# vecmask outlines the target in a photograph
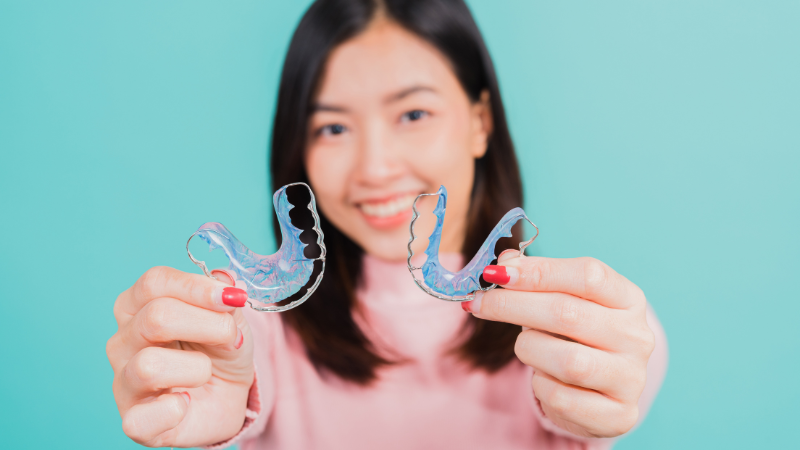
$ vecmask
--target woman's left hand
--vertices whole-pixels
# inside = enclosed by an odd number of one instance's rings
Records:
[[[511,323],[524,327],[515,344],[515,354],[525,364],[533,368],[532,388],[546,416],[562,428],[578,435],[589,437],[612,437],[625,433],[634,426],[638,418],[638,400],[645,387],[647,362],[655,346],[654,335],[646,321],[646,299],[641,289],[603,263],[592,258],[558,259],[538,257],[516,257],[517,251],[507,251],[500,255],[498,266],[488,266],[484,272],[484,280],[502,285],[505,289],[495,289],[464,305],[465,309],[482,319]]]

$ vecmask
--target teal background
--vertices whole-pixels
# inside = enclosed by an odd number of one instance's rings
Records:
[[[800,342],[798,293],[800,194],[800,2],[695,0],[578,2],[470,0],[493,56],[525,175],[526,207],[543,232],[532,249],[537,254],[561,257],[588,255],[604,260],[643,288],[667,329],[671,355],[667,380],[645,423],[619,443],[618,449],[731,448],[785,448],[796,444],[799,396]],[[308,1],[0,1],[0,275],[3,311],[0,315],[0,434],[5,448],[137,448],[123,434],[111,390],[112,372],[105,356],[105,341],[117,330],[111,311],[115,297],[151,265],[166,265],[197,271],[185,255],[184,242],[197,225],[210,220],[225,222],[247,244],[263,254],[272,250],[266,152],[280,68],[291,32]]]

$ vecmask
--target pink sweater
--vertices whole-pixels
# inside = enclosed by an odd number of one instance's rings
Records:
[[[269,449],[461,449],[609,449],[613,439],[588,439],[576,436],[558,427],[544,415],[531,389],[532,369],[516,361],[494,374],[469,369],[454,358],[443,354],[454,345],[467,315],[458,304],[437,300],[422,292],[413,282],[404,262],[393,263],[366,256],[364,263],[364,282],[357,295],[364,314],[358,322],[379,348],[390,349],[408,359],[408,363],[391,366],[379,371],[379,380],[370,387],[360,387],[331,376],[322,378],[306,357],[301,340],[292,329],[283,325],[279,315],[243,309],[254,336],[256,379],[250,393],[246,420],[240,434],[211,448],[220,448],[239,442],[242,450]],[[647,386],[640,400],[640,423],[654,399],[664,377],[667,364],[666,337],[655,315],[648,309],[648,322],[656,336],[656,348],[649,361]],[[442,254],[442,263],[456,267],[462,258],[457,254]],[[308,301],[325,301],[318,296]]]

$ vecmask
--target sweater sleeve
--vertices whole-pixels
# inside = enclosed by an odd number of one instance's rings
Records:
[[[642,423],[660,388],[665,377],[668,363],[668,349],[666,335],[662,326],[649,303],[647,307],[646,318],[648,324],[655,336],[655,347],[647,364],[647,379],[645,387],[638,403],[639,409],[639,416],[634,429]],[[570,439],[579,442],[585,450],[603,450],[611,448],[617,438],[588,438],[576,435],[561,428],[546,416],[538,399],[532,395],[534,413],[537,417],[542,427],[546,430],[557,436]]]
[[[282,325],[277,315],[260,313],[247,308],[243,310],[252,332],[254,343],[254,381],[250,388],[243,426],[237,434],[229,439],[203,448],[210,449],[222,449],[259,436],[265,429],[274,406],[276,393],[274,367],[273,363],[275,344],[282,332]]]

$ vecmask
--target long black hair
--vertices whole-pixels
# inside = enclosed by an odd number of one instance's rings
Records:
[[[473,102],[477,102],[484,91],[489,93],[493,127],[485,156],[475,161],[475,175],[468,215],[466,237],[461,250],[466,260],[471,259],[493,227],[507,211],[522,204],[522,183],[493,65],[480,32],[466,4],[461,0],[318,0],[311,5],[301,20],[292,38],[283,67],[273,128],[270,165],[273,190],[291,182],[308,181],[304,163],[308,122],[326,60],[335,47],[360,33],[379,14],[430,43],[448,58],[463,89]],[[360,384],[367,384],[376,378],[376,368],[393,363],[379,354],[353,319],[352,310],[356,302],[355,291],[361,276],[363,250],[320,214],[328,255],[328,268],[318,290],[304,305],[282,314],[282,319],[298,333],[304,343],[308,356],[317,369]],[[466,326],[467,338],[453,350],[474,367],[493,372],[514,360],[514,343],[520,327],[503,323],[478,320],[470,316]],[[520,239],[521,227],[516,226],[513,238],[498,242],[498,251],[512,246]],[[276,239],[281,240],[276,222]]]

